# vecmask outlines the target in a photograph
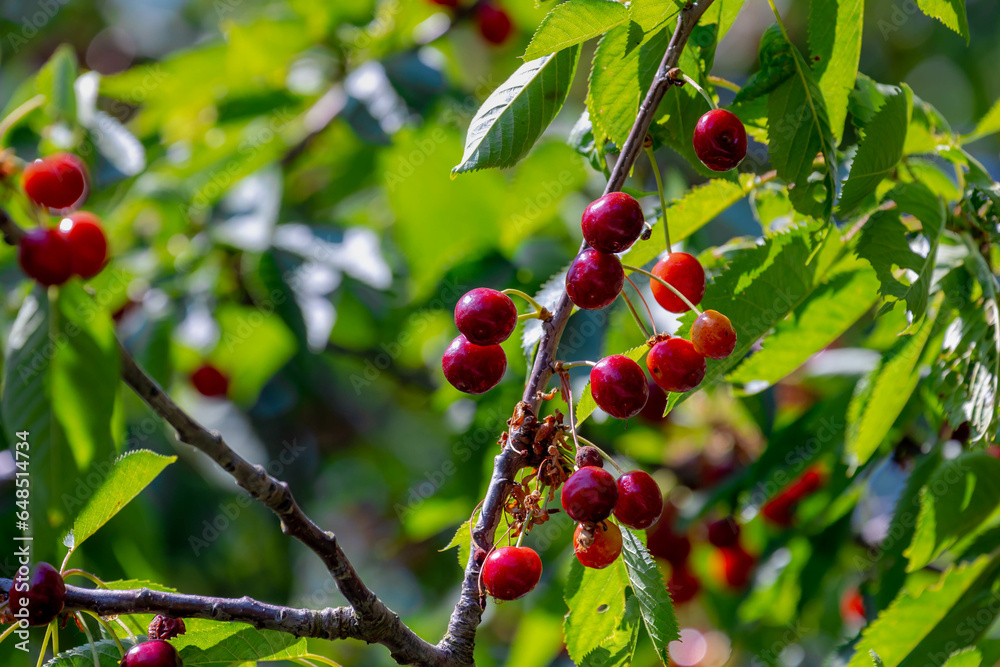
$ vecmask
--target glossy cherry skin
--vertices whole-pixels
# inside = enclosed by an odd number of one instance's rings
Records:
[[[482,582],[487,592],[496,599],[505,601],[518,599],[532,590],[539,582],[542,570],[541,560],[535,551],[526,547],[507,546],[495,549],[486,559],[482,568]]]
[[[67,216],[60,222],[59,230],[66,238],[70,245],[72,253],[72,269],[74,274],[86,279],[96,276],[105,266],[107,259],[107,239],[98,217],[90,212],[78,211]]]
[[[640,469],[622,474],[617,481],[619,499],[614,510],[614,515],[619,522],[633,529],[647,529],[654,525],[659,519],[663,510],[663,498],[661,490],[651,476]]]
[[[590,310],[599,310],[613,303],[624,286],[624,270],[617,256],[600,252],[591,248],[587,248],[579,254],[569,268],[566,278],[566,290],[572,302],[581,309]]]
[[[685,604],[697,596],[701,589],[700,580],[690,571],[688,566],[675,566],[667,583],[667,587],[670,594],[671,598],[675,605]]]
[[[600,360],[591,370],[590,377],[592,396],[599,407],[612,416],[619,419],[627,419],[639,413],[645,405],[649,394],[646,377],[640,366],[633,360],[623,355],[611,355]]]
[[[697,317],[691,328],[691,341],[698,353],[708,358],[715,359],[722,359],[728,357],[734,350],[737,340],[737,335],[729,319],[717,311],[708,309]]]
[[[468,292],[459,300],[455,310],[455,322],[458,329],[472,344],[483,346],[499,344],[508,338],[517,324],[517,309],[510,297],[496,290],[485,288],[477,288]]]
[[[604,464],[604,458],[594,446],[585,445],[578,448],[575,457],[575,463],[578,468],[581,468],[589,466],[603,468]]]
[[[56,228],[40,227],[29,230],[19,244],[18,257],[19,265],[25,274],[43,286],[62,285],[72,276],[72,253],[69,241]]]
[[[210,364],[204,364],[195,370],[191,376],[191,382],[195,389],[205,397],[214,398],[219,398],[227,395],[229,388],[229,378],[217,368]]]
[[[675,252],[667,255],[654,266],[652,273],[678,290],[694,305],[698,305],[704,296],[706,282],[704,269],[696,258],[688,253]],[[684,313],[690,308],[670,289],[658,281],[651,278],[650,282],[652,294],[661,307],[673,313]]]
[[[668,398],[667,393],[651,378],[649,378],[647,384],[649,391],[649,397],[644,407],[640,413],[641,418],[653,424],[659,424],[664,422],[669,418],[664,416]]]
[[[755,558],[737,544],[720,549],[723,559],[724,576],[727,584],[730,588],[741,589],[749,582],[755,563]]]
[[[700,384],[704,377],[707,369],[705,359],[694,348],[691,342],[685,339],[674,337],[658,343],[648,353],[646,363],[651,375],[660,387],[667,391],[680,393],[692,390]]]
[[[484,2],[478,5],[476,16],[480,33],[485,40],[495,45],[499,45],[506,41],[512,30],[512,22],[506,11],[490,2]]]
[[[506,370],[506,357],[503,349],[498,345],[480,346],[470,343],[464,335],[458,335],[446,350],[442,359],[442,366],[445,376],[449,383],[462,392],[473,394],[481,394],[495,387],[501,380]]]
[[[639,238],[644,226],[644,217],[641,207],[636,199],[624,192],[612,192],[592,202],[584,211],[581,224],[584,239],[592,248],[605,253],[619,253],[625,251]]]
[[[182,667],[183,663],[176,649],[166,641],[160,640],[150,640],[136,645],[131,648],[120,663],[120,667]]]
[[[731,516],[725,519],[721,519],[708,524],[708,541],[713,545],[717,547],[730,547],[737,544],[740,536],[740,527]]]
[[[85,164],[73,154],[59,153],[33,162],[25,167],[22,178],[22,184],[27,196],[40,206],[55,209],[65,209],[82,202],[87,190],[87,177]]]
[[[574,534],[574,552],[579,562],[586,567],[594,569],[603,569],[615,561],[621,553],[623,545],[621,531],[618,526],[610,522],[604,522],[595,526],[593,534],[593,541],[588,548],[580,545],[580,536],[584,529],[583,524],[578,524]]]
[[[562,506],[570,517],[578,522],[599,522],[610,516],[618,500],[618,489],[614,477],[602,468],[588,466],[579,469],[571,475],[563,485],[561,493]]]
[[[14,587],[10,594],[9,610],[17,620],[26,619],[29,625],[34,626],[46,625],[54,619],[64,607],[66,594],[65,582],[57,570],[47,563],[38,562],[32,570],[27,582],[28,589],[24,591],[17,589],[25,583],[14,579]]]
[[[747,148],[747,134],[744,126],[736,115],[726,109],[715,109],[704,114],[697,123],[693,135],[693,145],[696,154],[705,166],[714,171],[728,171],[738,166],[746,156]]]

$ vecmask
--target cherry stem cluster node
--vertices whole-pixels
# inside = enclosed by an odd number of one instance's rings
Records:
[[[667,208],[661,174],[655,157],[655,153],[650,146],[645,149],[650,162],[656,183],[660,203],[667,252],[672,252],[672,248],[669,229]]]
[[[622,267],[626,270],[642,274],[647,276],[663,285],[669,289],[697,315],[700,316],[703,312],[694,304],[679,290],[668,282],[648,271],[639,267],[628,265],[623,263]]]

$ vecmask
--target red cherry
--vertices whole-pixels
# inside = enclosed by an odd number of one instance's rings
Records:
[[[646,382],[649,390],[649,397],[645,405],[640,413],[641,418],[653,424],[659,424],[669,419],[663,415],[666,408],[668,397],[666,392],[651,378]]]
[[[483,2],[478,5],[476,14],[479,30],[484,39],[492,44],[499,45],[506,41],[512,30],[512,22],[506,11],[490,2]]]
[[[485,288],[476,288],[466,293],[459,301],[455,310],[455,320],[458,330],[473,344],[483,346],[498,344],[506,340],[515,328],[517,321],[517,309],[510,297],[496,290]]]
[[[580,544],[580,537],[584,530],[583,524],[578,524],[574,534],[574,552],[580,563],[586,567],[596,569],[603,569],[615,561],[621,553],[623,545],[621,531],[618,526],[610,522],[604,522],[595,526],[593,532],[593,540],[590,545],[585,547]]]
[[[742,589],[749,582],[755,562],[755,558],[738,545],[720,548],[723,558],[724,576],[728,586],[735,589]]]
[[[73,273],[85,279],[94,278],[103,268],[107,259],[107,239],[97,216],[89,212],[78,211],[62,219],[58,230],[68,239],[72,253],[72,265]]]
[[[618,494],[619,498],[614,510],[615,517],[623,524],[634,529],[648,529],[658,521],[663,510],[663,498],[661,490],[651,476],[642,470],[635,470],[622,475],[617,479]]]
[[[596,447],[586,445],[578,448],[575,458],[575,463],[578,469],[589,466],[603,468],[604,464],[604,459]]]
[[[618,499],[618,489],[614,477],[602,468],[589,466],[581,468],[572,474],[563,485],[561,495],[562,506],[570,517],[578,522],[596,522],[605,520],[612,512]]]
[[[680,393],[692,390],[700,384],[704,377],[707,369],[705,359],[694,348],[691,342],[685,339],[675,337],[657,343],[649,352],[646,359],[647,367],[654,380],[666,391]]]
[[[705,310],[701,315],[697,317],[691,328],[691,340],[698,353],[708,358],[715,359],[722,359],[728,357],[734,350],[737,339],[736,332],[728,318],[715,310]]]
[[[55,228],[39,227],[28,231],[19,245],[19,265],[26,275],[45,286],[60,285],[66,282],[72,275],[72,253],[69,241]]]
[[[693,135],[693,144],[695,152],[704,165],[714,171],[727,171],[737,167],[746,156],[747,148],[747,134],[744,126],[736,115],[726,109],[713,109],[704,114],[697,123]]]
[[[57,570],[47,563],[41,561],[35,565],[27,581],[27,590],[19,590],[25,583],[23,579],[14,578],[10,595],[9,611],[16,620],[26,619],[30,626],[39,626],[49,624],[65,606],[66,588],[62,577]]]
[[[678,510],[673,504],[665,503],[659,520],[647,533],[647,546],[652,555],[666,560],[677,567],[686,563],[691,551],[691,543],[688,537],[675,531],[673,525]]]
[[[705,272],[699,261],[689,253],[673,252],[662,259],[653,267],[652,274],[671,285],[684,295],[693,305],[698,305],[702,299],[705,291]],[[670,289],[658,281],[651,278],[650,283],[653,296],[660,306],[673,313],[684,313],[690,308]]]
[[[495,549],[486,559],[482,568],[482,580],[487,592],[493,597],[499,600],[515,600],[527,594],[538,584],[542,570],[542,563],[537,553],[532,548],[509,546]]]
[[[815,468],[811,468],[804,473],[797,483],[797,489],[803,497],[804,496],[813,493],[819,489],[825,482],[825,476],[821,470]]]
[[[857,589],[853,588],[845,591],[840,600],[840,612],[844,622],[853,624],[864,623],[866,618],[864,602],[860,593]]]
[[[175,648],[167,642],[162,640],[152,640],[133,646],[126,654],[119,667],[182,667],[183,663]]]
[[[667,583],[667,587],[674,605],[684,604],[696,597],[699,592],[701,587],[699,579],[685,566],[675,566]]]
[[[495,387],[501,380],[506,370],[506,357],[502,348],[498,345],[480,346],[470,343],[464,335],[458,335],[446,350],[442,359],[442,366],[446,379],[456,388],[463,392],[473,394],[481,394]]]
[[[210,364],[204,364],[195,370],[192,374],[190,379],[195,389],[205,397],[214,398],[224,397],[228,394],[229,386],[229,378],[217,368]]]
[[[82,202],[87,190],[87,177],[85,164],[73,154],[59,153],[33,162],[24,169],[22,180],[23,187],[27,196],[40,206],[55,209],[65,209]]]
[[[572,302],[577,306],[586,310],[598,310],[610,305],[621,291],[624,284],[624,272],[620,261],[617,256],[588,248],[578,255],[569,268],[566,278],[566,290]]]
[[[795,513],[798,503],[798,498],[786,493],[776,496],[764,504],[761,510],[761,514],[766,521],[775,525],[783,527],[789,527],[794,523]]]
[[[627,419],[639,413],[646,403],[649,393],[646,377],[641,368],[636,362],[623,355],[611,355],[598,362],[591,370],[590,377],[592,396],[599,407],[610,415],[619,419]]]
[[[591,247],[603,253],[620,253],[629,248],[639,238],[644,226],[644,217],[641,207],[635,198],[623,192],[612,192],[596,200],[586,207],[582,217],[582,230],[584,238]]]
[[[730,547],[737,544],[740,536],[740,527],[732,516],[712,522],[708,526],[708,541],[713,545],[717,547]]]

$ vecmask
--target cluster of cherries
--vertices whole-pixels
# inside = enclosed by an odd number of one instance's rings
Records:
[[[103,269],[107,260],[107,240],[99,218],[91,213],[82,211],[68,212],[85,202],[88,191],[88,179],[86,167],[77,156],[61,153],[34,161],[24,169],[22,183],[25,194],[39,207],[63,214],[57,227],[41,226],[27,232],[19,247],[19,263],[24,273],[44,286],[61,285],[75,275],[87,279],[94,277]]]
[[[499,45],[507,40],[513,29],[513,25],[509,14],[496,3],[489,0],[481,0],[475,4],[472,10],[479,32],[484,39],[492,44]],[[454,10],[458,10],[462,0],[429,0],[434,4]]]

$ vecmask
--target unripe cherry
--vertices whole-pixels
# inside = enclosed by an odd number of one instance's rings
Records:
[[[527,547],[506,546],[498,548],[488,555],[482,567],[482,582],[487,592],[494,598],[505,601],[518,599],[532,590],[539,582],[542,570],[542,564],[537,552]]]
[[[611,355],[600,360],[591,370],[590,377],[592,396],[599,407],[612,416],[619,419],[627,419],[639,413],[645,405],[649,394],[646,377],[641,368],[635,361],[623,355]]]
[[[728,357],[734,351],[737,340],[737,335],[729,319],[717,311],[709,309],[697,317],[691,328],[691,340],[697,352],[705,357],[713,359],[722,359]]]
[[[615,561],[621,553],[623,547],[622,534],[618,526],[610,522],[604,522],[593,525],[592,533],[582,524],[578,524],[574,534],[574,552],[580,563],[586,567],[594,569],[603,569]],[[589,544],[585,546],[587,540],[582,538],[587,533],[591,533],[592,537]]]
[[[562,506],[570,517],[578,522],[599,522],[610,516],[618,499],[618,490],[614,477],[604,469],[589,466],[581,468],[572,474],[563,485],[561,493]]]

